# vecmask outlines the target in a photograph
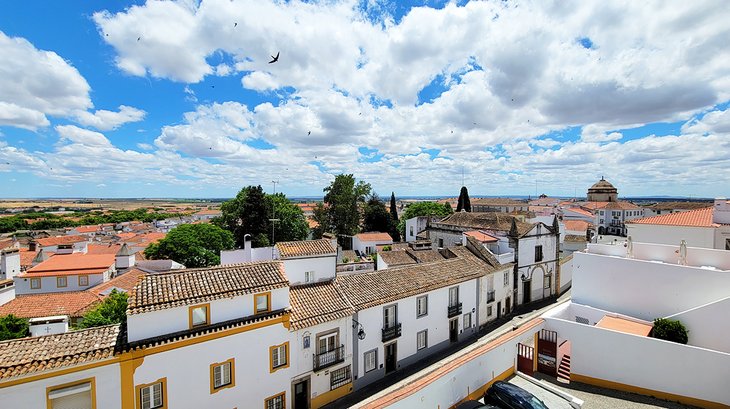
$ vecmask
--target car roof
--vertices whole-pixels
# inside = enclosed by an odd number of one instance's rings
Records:
[[[484,404],[478,401],[474,400],[468,400],[463,402],[456,406],[456,409],[493,409],[491,408],[500,409],[490,404]]]
[[[519,397],[528,400],[535,396],[527,391],[515,385],[501,381],[493,383],[492,387],[503,391],[511,396]]]

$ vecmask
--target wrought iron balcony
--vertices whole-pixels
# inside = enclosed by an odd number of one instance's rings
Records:
[[[495,290],[493,290],[487,292],[487,302],[494,302],[495,300]]]
[[[451,318],[459,315],[462,311],[462,303],[460,302],[454,305],[448,306],[448,318]]]
[[[401,328],[402,326],[400,322],[392,326],[383,328],[382,331],[382,342],[386,342],[393,339],[397,338],[401,336]]]
[[[344,361],[344,345],[341,346],[329,351],[322,353],[313,355],[313,367],[315,371],[320,370]]]

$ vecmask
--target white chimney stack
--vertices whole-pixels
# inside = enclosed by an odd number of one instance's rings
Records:
[[[713,218],[713,223],[724,224],[730,224],[730,203],[728,203],[727,199],[723,197],[719,198],[716,198],[714,203]]]
[[[16,275],[20,273],[20,253],[17,248],[13,248],[0,251],[0,272],[4,277],[6,279],[13,279]]]
[[[134,252],[129,249],[125,242],[117,253],[115,257],[115,269],[120,270],[130,268],[134,266],[136,261]]]

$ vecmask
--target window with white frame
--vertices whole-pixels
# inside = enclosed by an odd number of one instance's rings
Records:
[[[338,332],[328,334],[324,335],[320,335],[318,338],[318,354],[323,354],[327,352],[335,350],[338,346]]]
[[[67,287],[67,277],[63,276],[59,276],[61,277],[57,277],[57,287],[60,288]]]
[[[233,358],[227,361],[222,363],[212,365],[212,376],[213,390],[233,385]]]
[[[468,313],[463,315],[463,325],[464,329],[469,328],[471,328],[471,313]]]
[[[285,393],[283,392],[279,394],[266,399],[265,402],[265,409],[285,409]]]
[[[409,226],[409,234],[411,237],[414,236],[414,228],[413,226]]]
[[[454,287],[449,288],[449,306],[455,306],[458,304],[459,300],[459,290],[458,286]]]
[[[305,274],[305,283],[310,283],[314,281],[314,271],[306,271]]]
[[[39,278],[31,278],[30,283],[31,289],[40,289],[41,287],[41,279]]]
[[[416,298],[417,310],[417,318],[420,317],[426,316],[428,312],[428,299],[427,295],[423,295],[425,296],[420,296]]]
[[[198,306],[190,307],[190,319],[191,327],[194,327],[208,324],[209,314],[208,310],[209,306],[207,305],[202,305]]]
[[[376,369],[377,367],[377,349],[374,349],[369,351],[365,352],[364,357],[364,370],[365,372],[369,372]]]
[[[89,277],[86,275],[80,275],[78,278],[78,282],[79,286],[88,286],[89,282]]]
[[[141,409],[149,409],[162,408],[164,404],[163,386],[162,382],[158,382],[141,388],[139,389]]]
[[[504,273],[503,282],[505,287],[509,285],[509,271],[505,271]]]
[[[287,348],[288,346],[288,342],[281,345],[270,347],[271,355],[270,357],[271,361],[271,370],[273,371],[274,369],[287,366],[288,358]]]
[[[427,347],[427,330],[424,330],[417,333],[417,350],[419,350],[423,349]]]
[[[394,304],[383,308],[384,314],[384,328],[391,328],[396,326],[397,320],[397,305]]]

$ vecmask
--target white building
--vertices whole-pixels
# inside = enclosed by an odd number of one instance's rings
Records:
[[[700,202],[678,201],[673,201],[669,202],[660,202],[647,206],[643,207],[643,217],[649,217],[667,214],[676,213],[692,210],[695,210],[714,206],[712,202]]]
[[[69,254],[57,254],[14,277],[14,282],[17,295],[62,292],[82,291],[107,281],[113,277],[117,270],[116,266],[118,258],[113,254],[94,254],[73,253]],[[125,255],[125,259],[130,258]]]
[[[376,232],[365,232],[354,235],[352,243],[353,250],[361,252],[359,254],[367,255],[375,253],[384,246],[389,246],[393,244],[393,241],[391,237],[388,233]]]
[[[81,235],[71,235],[67,236],[61,236],[36,239],[29,243],[29,247],[30,251],[35,251],[42,250],[47,253],[53,253],[58,252],[60,246],[65,249],[70,249],[69,252],[80,253],[86,253],[88,247],[89,237]]]
[[[678,245],[683,239],[689,246],[730,250],[730,203],[725,199],[717,199],[713,206],[688,211],[671,213],[635,220],[627,223],[628,233],[634,241],[640,242]]]
[[[441,218],[436,217],[422,216],[418,216],[407,220],[406,221],[405,241],[410,242],[418,240],[418,234],[426,230],[428,226],[429,222],[437,221]]]

